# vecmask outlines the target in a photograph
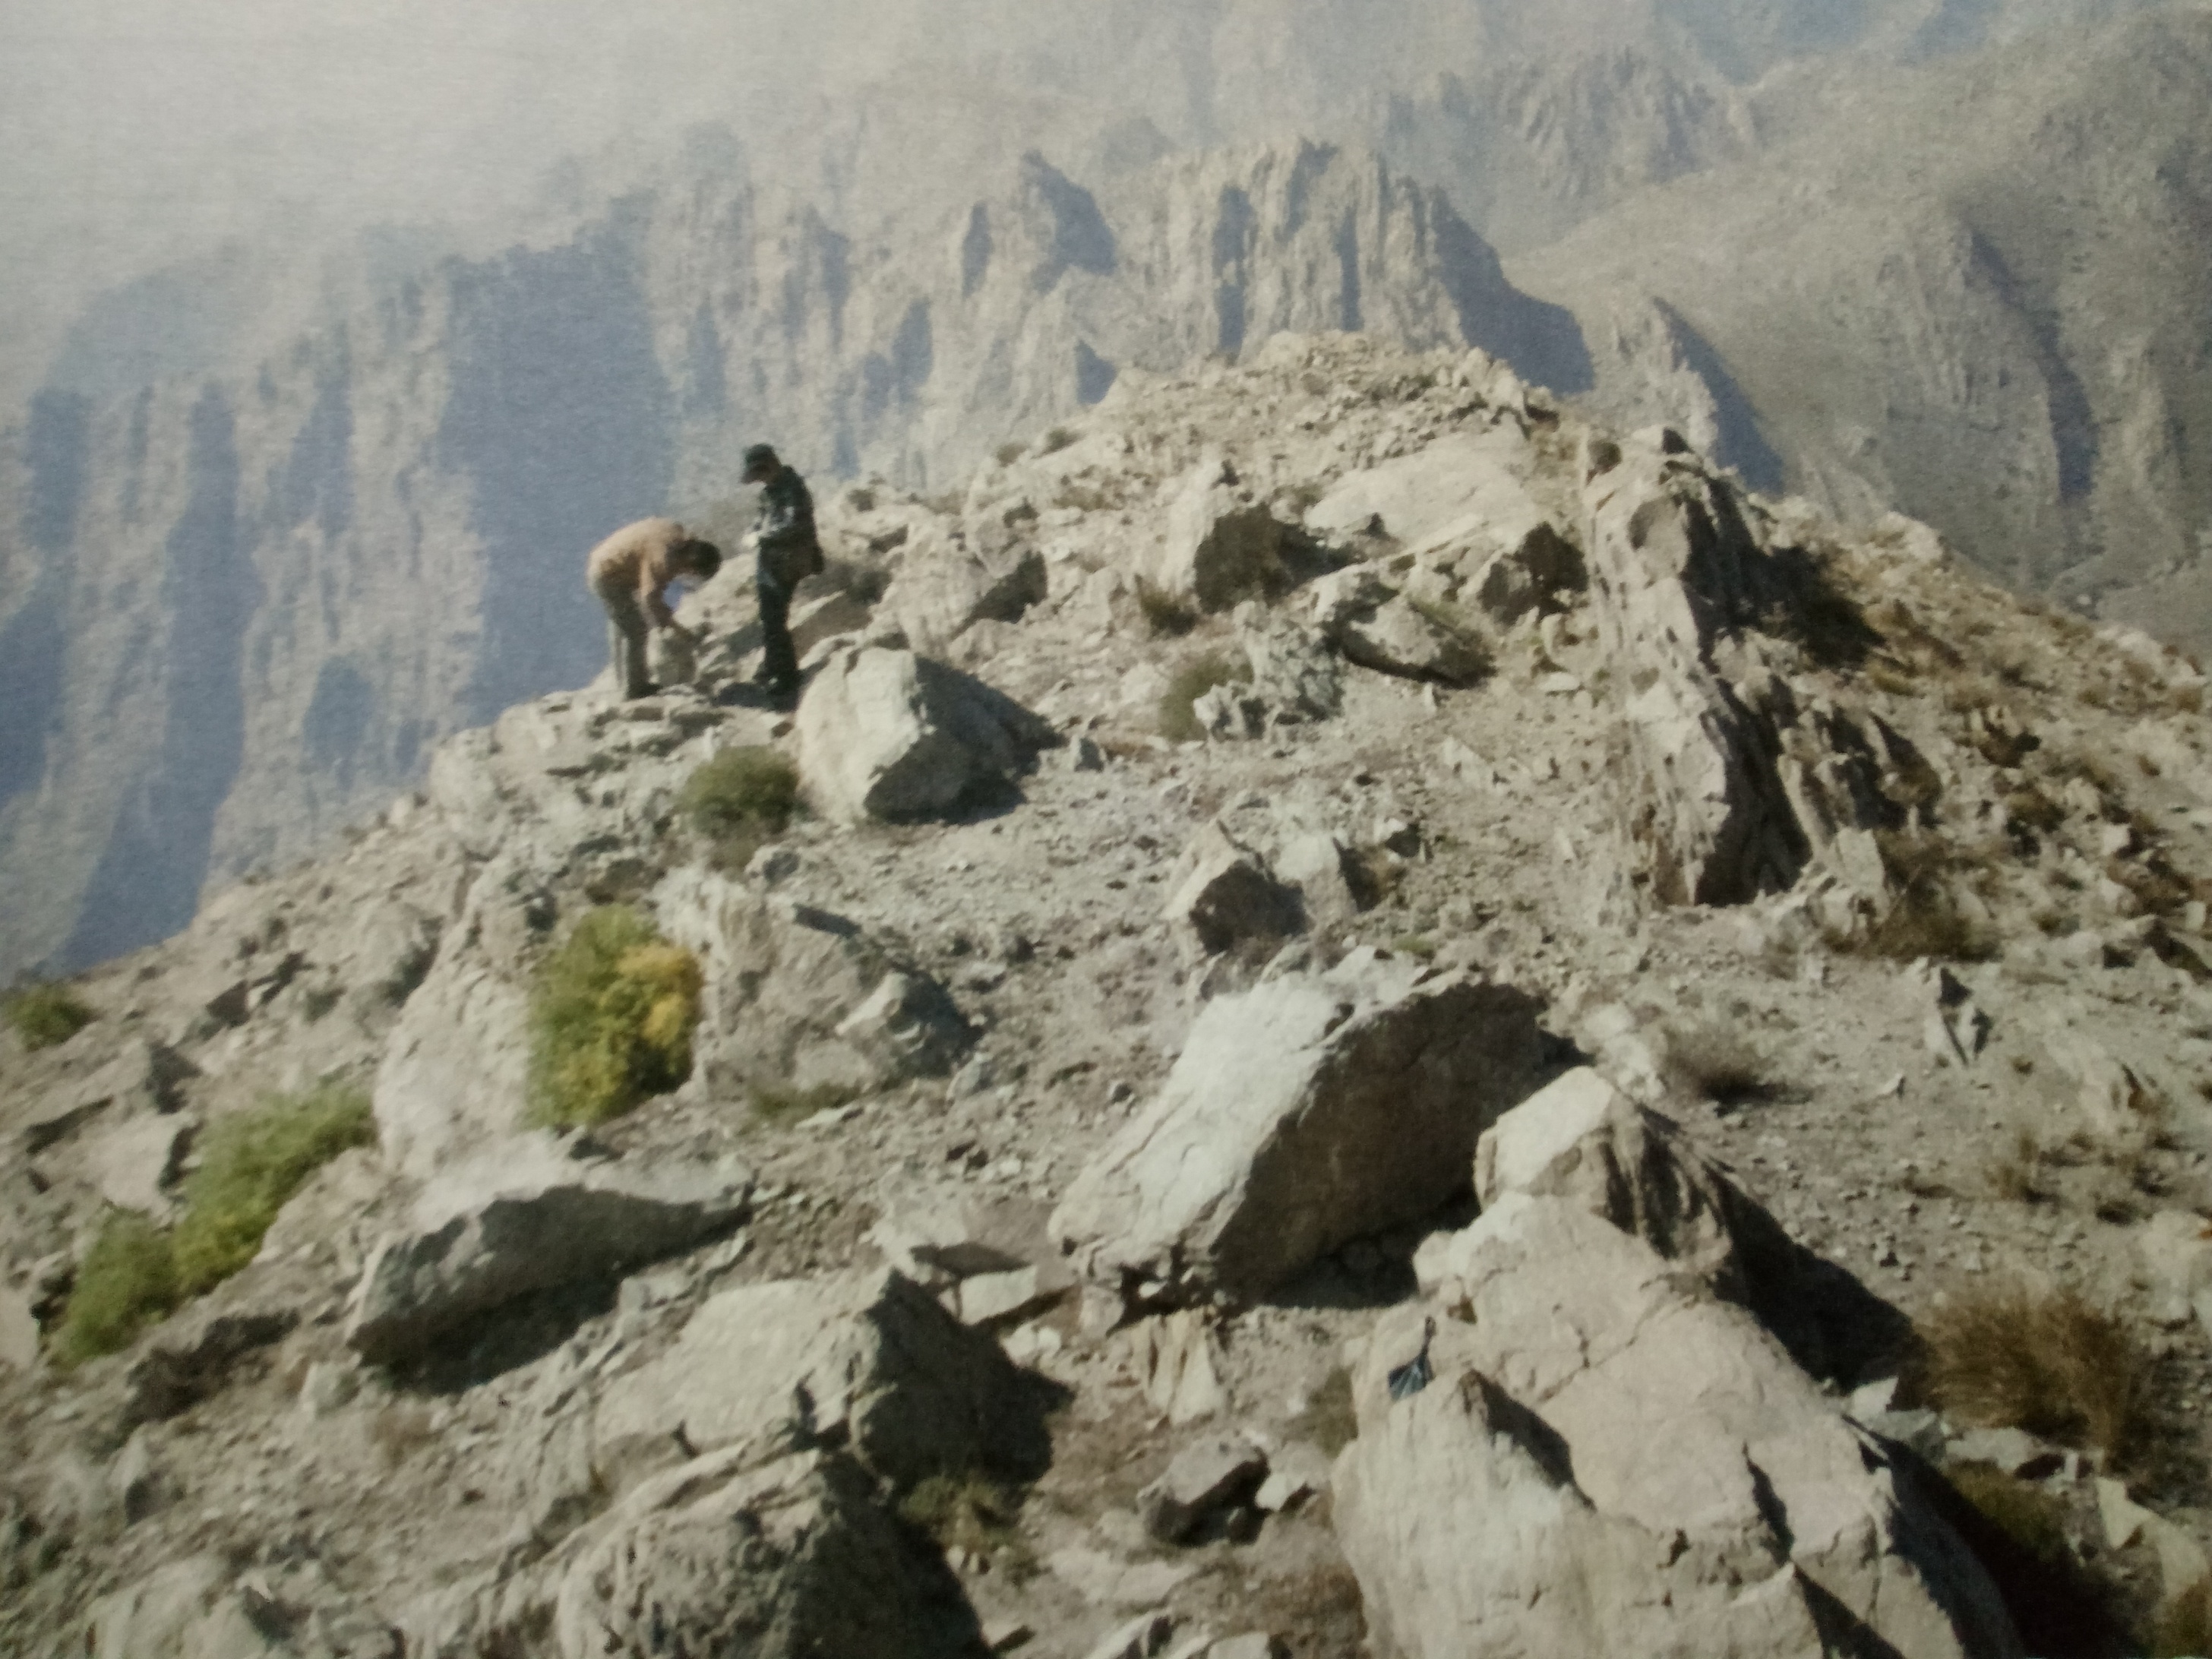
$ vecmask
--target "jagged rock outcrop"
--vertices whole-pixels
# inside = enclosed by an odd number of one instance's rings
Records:
[[[1327,975],[1286,975],[1206,1007],[1161,1093],[1075,1180],[1050,1224],[1085,1276],[1135,1298],[1176,1300],[1217,1291],[1240,1297],[1261,1295],[1340,1244],[1426,1213],[1461,1184],[1482,1129],[1528,1091],[1540,1051],[1533,1003],[1519,991],[1462,974],[1430,974],[1413,963],[1358,951]]]
[[[909,652],[865,647],[830,659],[810,684],[798,715],[799,766],[804,786],[817,809],[841,822],[909,819],[943,814],[1009,784],[1058,734],[1033,714],[978,680]]]
[[[868,1092],[915,1076],[942,1075],[969,1048],[974,1036],[947,991],[926,972],[892,956],[850,920],[823,909],[763,893],[724,877],[695,869],[677,872],[656,892],[656,906],[668,939],[696,952],[705,973],[701,1022],[692,1040],[694,1073],[703,1089],[744,1088],[747,1085]]]
[[[1458,1313],[1407,1309],[1382,1321],[1354,1381],[1361,1435],[1338,1461],[1334,1487],[1337,1525],[1366,1594],[1370,1621],[1398,1651],[1436,1656],[1495,1646],[1540,1650],[1824,1655],[1844,1632],[1914,1656],[2021,1654],[2021,1641],[1984,1571],[1914,1488],[1917,1477],[1861,1436],[1749,1316],[1684,1282],[1651,1248],[1571,1200],[1508,1194],[1465,1233]],[[1401,1400],[1389,1377],[1419,1352],[1432,1379]]]
[[[647,1171],[566,1157],[544,1138],[518,1138],[477,1159],[447,1170],[418,1199],[408,1230],[380,1244],[363,1272],[346,1335],[351,1347],[374,1363],[416,1358],[449,1332],[520,1296],[574,1282],[602,1279],[733,1227],[746,1213],[751,1180],[741,1169]]]

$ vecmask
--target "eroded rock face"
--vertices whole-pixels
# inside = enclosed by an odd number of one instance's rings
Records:
[[[742,1219],[750,1198],[750,1177],[732,1165],[710,1170],[662,1165],[647,1171],[568,1158],[544,1137],[522,1137],[440,1177],[419,1200],[410,1230],[383,1243],[364,1271],[346,1340],[364,1358],[380,1363],[413,1358],[473,1317],[529,1292],[605,1275],[696,1243]]]
[[[1304,926],[1303,906],[1296,891],[1276,881],[1261,858],[1216,822],[1200,830],[1177,862],[1164,915],[1187,932],[1201,953],[1218,953],[1244,943],[1278,940],[1299,932]]]
[[[1360,951],[1328,975],[1287,976],[1207,1005],[1160,1095],[1076,1178],[1050,1225],[1087,1276],[1098,1282],[1184,1297],[1214,1289],[1236,1296],[1262,1295],[1329,1249],[1430,1211],[1461,1184],[1481,1130],[1529,1091],[1540,1050],[1534,1001],[1518,991],[1459,973],[1429,973],[1413,962]]]
[[[1370,1626],[1409,1656],[1484,1651],[1826,1655],[1844,1632],[1912,1658],[2018,1654],[2021,1645],[1986,1574],[1880,1447],[1859,1433],[1748,1315],[1717,1299],[1643,1243],[1569,1200],[1507,1194],[1462,1236],[1457,1304],[1400,1310],[1381,1323],[1354,1381],[1361,1434],[1338,1460],[1334,1483],[1336,1525],[1364,1591]],[[1389,1374],[1425,1351],[1433,1380],[1405,1399],[1393,1400]]]
[[[1210,454],[1187,475],[1168,510],[1164,543],[1151,559],[1146,575],[1157,587],[1209,613],[1229,609],[1238,602],[1276,591],[1287,582],[1284,562],[1286,529],[1265,506],[1237,495],[1236,474],[1218,454]]]
[[[1590,477],[1584,489],[1592,604],[1620,695],[1632,770],[1621,807],[1628,840],[1652,896],[1667,904],[1729,904],[1788,889],[1815,859],[1831,866],[1871,903],[1885,896],[1887,884],[1871,833],[1893,815],[1877,790],[1883,734],[1819,702],[1803,706],[1746,627],[1765,615],[1816,602],[1808,583],[1762,546],[1746,521],[1740,497],[1663,433],[1629,446]]]
[[[871,1481],[848,1457],[809,1451],[754,1469],[730,1455],[702,1457],[640,1489],[568,1550],[552,1611],[555,1648],[562,1659],[599,1659],[608,1653],[739,1653],[794,1659],[823,1653],[873,1659],[969,1655],[978,1650],[975,1621],[950,1574],[875,1502]]]
[[[1357,566],[1324,578],[1314,585],[1313,617],[1319,631],[1356,664],[1392,675],[1462,684],[1478,678],[1486,665],[1486,656],[1477,641],[1442,624],[1386,582],[1370,567]]]
[[[723,1291],[701,1308],[665,1355],[616,1380],[600,1400],[595,1430],[601,1468],[618,1476],[665,1458],[678,1436],[699,1452],[736,1444],[843,1447],[872,1473],[903,1486],[936,1473],[970,1469],[1003,1455],[1021,1455],[1016,1371],[994,1340],[964,1327],[914,1282],[887,1268],[812,1280],[775,1280]]]
[[[944,1073],[970,1046],[973,1036],[947,992],[926,973],[890,956],[851,921],[823,910],[764,894],[746,884],[695,867],[675,873],[655,891],[655,908],[665,936],[697,954],[704,973],[701,1021],[693,1038],[694,1075],[708,1089],[738,1091],[752,1083],[870,1092],[907,1078]]]
[[[1018,775],[1039,750],[1058,740],[1048,724],[976,679],[908,652],[872,647],[833,655],[808,687],[798,714],[799,763],[805,788],[819,811],[841,822],[921,817],[941,814]]]

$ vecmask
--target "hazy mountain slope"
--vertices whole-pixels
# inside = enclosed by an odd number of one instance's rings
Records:
[[[956,478],[1011,429],[1034,428],[1102,397],[1124,364],[1164,368],[1287,328],[1368,328],[1419,344],[1474,343],[1579,374],[1565,319],[1506,288],[1494,256],[1444,203],[1364,155],[1307,146],[1164,162],[1097,196],[1034,155],[951,216],[912,220],[896,240],[849,236],[809,203],[750,182],[728,149],[701,144],[648,188],[613,201],[564,240],[442,265],[243,371],[170,381],[123,398],[51,391],[0,452],[18,514],[0,529],[0,643],[11,714],[0,759],[0,887],[10,895],[0,972],[50,956],[82,963],[165,935],[188,918],[203,877],[297,855],[415,780],[428,741],[544,690],[584,683],[601,666],[604,624],[579,578],[582,552],[614,526],[657,511],[695,513],[733,494],[742,445],[768,436],[820,480],[866,470],[921,487]]]
[[[2212,642],[2203,566],[2212,474],[2212,280],[2203,257],[2212,239],[2212,12],[2189,8],[1840,88],[1761,161],[1669,184],[1514,262],[1516,279],[1577,312],[1597,370],[1597,403],[1624,418],[1683,416],[1757,481],[1802,489],[1838,510],[1863,515],[1893,503],[1939,525],[1983,566],[2024,588],[2095,599],[2107,614],[2142,621],[2200,648]]]

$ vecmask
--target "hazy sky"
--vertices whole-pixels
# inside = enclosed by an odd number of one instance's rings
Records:
[[[178,252],[207,248],[228,234],[301,216],[346,225],[379,218],[472,218],[524,196],[550,161],[628,132],[646,136],[785,100],[823,71],[866,71],[885,32],[839,31],[852,3],[793,5],[771,0],[5,0],[0,6],[0,206],[9,228],[0,258],[0,329],[16,373],[82,298]]]

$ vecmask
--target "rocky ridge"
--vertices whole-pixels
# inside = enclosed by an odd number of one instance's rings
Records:
[[[1670,432],[1597,429],[1479,351],[1406,355],[1355,337],[1281,335],[1238,368],[1144,376],[934,501],[872,483],[823,502],[836,561],[796,612],[811,680],[794,715],[750,694],[750,599],[733,572],[685,600],[707,647],[653,700],[558,693],[441,745],[428,782],[332,856],[219,895],[179,937],[79,981],[99,1019],[51,1050],[3,1050],[0,1412],[19,1457],[0,1489],[1,1642],[111,1655],[716,1652],[1436,1655],[1480,1648],[1950,1654],[2077,1651],[1937,1469],[2027,1471],[2056,1506],[2064,1561],[2146,1608],[2204,1572],[2205,1185],[2212,792],[2197,668],[2162,647],[2002,596],[1910,520],[1850,527],[1740,488]],[[379,1145],[341,1155],[286,1206],[252,1266],[113,1357],[64,1370],[39,1351],[107,1206],[169,1211],[197,1133],[271,1091],[334,1077],[370,1091]],[[2021,1269],[2109,1304],[2150,1352],[2148,1460],[2000,1436],[1919,1407],[1906,1322]],[[636,902],[704,969],[691,1081],[586,1136],[525,1132],[531,973],[582,909]],[[720,867],[678,811],[683,782],[719,750],[748,744],[790,753],[817,807],[737,869]]]

